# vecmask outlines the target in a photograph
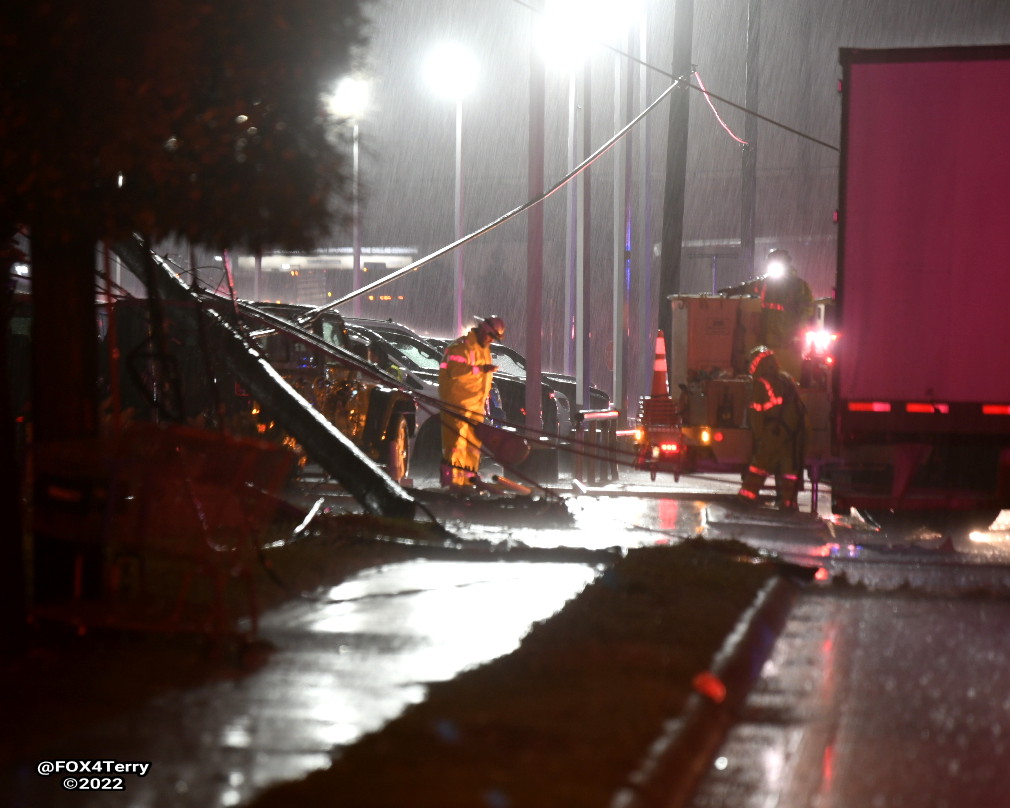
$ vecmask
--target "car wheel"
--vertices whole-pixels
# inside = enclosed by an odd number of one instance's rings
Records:
[[[424,422],[418,429],[414,442],[411,463],[415,477],[438,476],[440,463],[442,458],[441,437],[441,422],[439,417],[435,415]]]
[[[387,446],[387,470],[390,477],[397,481],[408,475],[409,465],[409,437],[406,419],[399,415],[395,417],[389,433],[390,437]]]

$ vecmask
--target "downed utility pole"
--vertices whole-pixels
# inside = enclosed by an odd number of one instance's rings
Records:
[[[114,250],[132,272],[147,285],[148,274],[157,288],[148,288],[148,294],[193,304],[176,313],[178,317],[192,317],[194,325],[199,318],[218,336],[234,371],[243,385],[280,426],[297,440],[313,460],[336,479],[369,513],[413,520],[416,510],[416,501],[292,388],[260,354],[249,347],[240,333],[197,297],[164,263],[157,260],[144,244],[138,240],[115,245]]]

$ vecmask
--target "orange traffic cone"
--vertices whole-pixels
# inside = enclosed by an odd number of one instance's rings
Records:
[[[668,371],[665,346],[665,341],[662,330],[658,330],[657,334],[653,375],[651,391],[651,396],[669,396]]]

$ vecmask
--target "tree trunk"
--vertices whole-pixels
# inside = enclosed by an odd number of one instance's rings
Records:
[[[31,351],[31,443],[35,445],[53,441],[98,437],[98,346],[96,320],[96,241],[79,228],[44,216],[31,225],[32,305]],[[33,529],[33,556],[34,580],[31,599],[36,602],[58,601],[70,596],[73,591],[74,567],[79,550],[62,537],[44,535]],[[100,565],[99,549],[95,549],[84,557],[83,590],[87,595],[97,591]],[[55,504],[36,497],[34,505],[36,515]]]
[[[41,441],[98,436],[98,352],[95,298],[95,240],[86,234],[61,228],[35,224],[31,233],[32,292],[33,312],[32,341],[32,419],[34,440]]]
[[[9,355],[9,319],[12,312],[12,302],[9,294],[5,294],[2,303],[3,318],[0,322],[0,459],[0,522],[6,526],[4,537],[0,543],[0,639],[0,649],[11,652],[21,648],[26,632],[26,597],[25,562],[22,543],[23,531],[20,497],[23,464],[24,458],[17,448],[15,417],[11,407],[12,390]],[[9,261],[0,262],[5,272],[9,272]]]

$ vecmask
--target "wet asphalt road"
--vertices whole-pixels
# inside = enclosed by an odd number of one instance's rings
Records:
[[[955,794],[957,782],[973,783],[981,796],[999,780],[1010,698],[1003,648],[1010,617],[1001,597],[959,597],[957,593],[1009,589],[1000,533],[990,545],[958,540],[957,552],[944,548],[936,537],[884,537],[857,520],[830,520],[821,497],[821,515],[740,512],[729,501],[738,481],[728,478],[649,482],[647,475],[623,474],[620,487],[570,498],[574,528],[461,524],[445,513],[447,526],[465,537],[545,547],[630,547],[692,536],[739,538],[869,586],[817,588],[801,598],[739,724],[727,742],[695,803],[701,806],[790,806],[1003,805],[992,801],[923,802],[924,797]],[[264,615],[260,634],[277,648],[265,665],[250,675],[166,694],[140,711],[62,738],[60,747],[67,755],[152,761],[148,775],[129,779],[127,792],[66,793],[32,772],[30,760],[16,776],[16,806],[235,806],[269,785],[327,766],[332,752],[383,725],[425,695],[426,685],[512,651],[532,623],[556,612],[598,573],[585,563],[418,560],[371,569],[309,600],[292,602]],[[893,593],[913,576],[911,592]]]
[[[808,589],[799,599],[737,722],[716,757],[689,808],[965,808],[1010,806],[1010,770],[1004,765],[1010,741],[1010,573],[1007,531],[953,537],[953,543],[912,524],[905,532],[862,536],[860,543],[832,542],[822,549],[827,570],[854,585]]]
[[[720,751],[690,808],[968,808],[1010,805],[1010,777],[1005,764],[1010,735],[1010,670],[1007,640],[1010,635],[1010,604],[1004,599],[950,599],[906,594],[847,597],[806,595],[797,604],[737,724]]]

